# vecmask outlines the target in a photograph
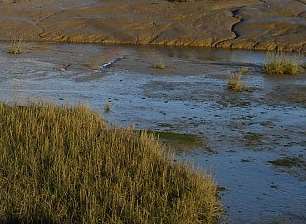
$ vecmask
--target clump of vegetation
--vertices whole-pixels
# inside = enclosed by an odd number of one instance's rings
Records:
[[[152,68],[156,69],[160,69],[161,70],[166,69],[166,65],[162,63],[160,63],[152,65]]]
[[[244,138],[246,141],[247,145],[256,145],[262,143],[264,136],[263,134],[258,133],[248,132],[244,137]]]
[[[245,75],[249,73],[249,69],[246,67],[242,67],[239,69],[239,73],[242,75]]]
[[[299,57],[290,57],[287,55],[281,52],[275,52],[273,53],[268,53],[266,57],[266,60],[264,65],[264,69],[265,73],[273,75],[296,75],[302,72],[304,68],[300,65],[300,61]]]
[[[111,111],[112,104],[108,101],[106,103],[105,101],[104,108],[104,112],[107,113]]]
[[[295,167],[302,167],[306,168],[306,161],[300,158],[296,157],[283,157],[285,158],[280,158],[275,160],[269,161],[268,162],[276,166],[286,167],[290,168]]]
[[[23,39],[20,37],[16,38],[13,38],[10,43],[10,46],[8,48],[7,53],[17,55],[17,54],[21,54],[22,53],[23,45]]]
[[[239,92],[247,90],[248,88],[245,83],[241,80],[242,73],[240,71],[238,72],[233,73],[228,81],[227,85],[228,89],[234,91]]]
[[[77,107],[60,107],[49,105],[12,106],[0,103],[0,180],[0,220],[4,223],[146,223],[215,223],[220,215],[220,206],[217,196],[217,187],[210,177],[190,169],[186,165],[175,163],[171,157],[163,151],[158,141],[151,135],[145,132],[137,133],[131,129],[120,129],[108,126],[98,115],[81,106]]]

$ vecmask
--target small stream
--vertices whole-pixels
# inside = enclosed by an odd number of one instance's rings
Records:
[[[279,167],[268,162],[279,158],[292,157],[306,161],[306,73],[293,77],[272,77],[262,73],[262,65],[265,59],[266,52],[235,51],[216,49],[151,48],[143,47],[59,44],[49,43],[26,43],[23,54],[15,56],[6,54],[7,44],[3,41],[0,45],[0,101],[23,103],[41,101],[47,101],[59,104],[85,104],[100,112],[108,122],[122,127],[133,126],[138,129],[145,129],[192,134],[200,137],[206,143],[201,147],[176,152],[179,159],[189,161],[198,167],[206,170],[214,176],[218,185],[223,189],[221,196],[226,212],[223,222],[236,224],[253,223],[306,223],[306,166]],[[242,69],[249,72],[241,77],[243,82],[249,87],[249,91],[236,93],[227,90],[227,82],[232,73]],[[108,69],[100,70],[100,66],[119,57],[123,58]],[[107,113],[102,109],[107,101],[111,106],[111,111]],[[155,65],[164,65],[165,69],[157,69]],[[301,60],[306,61],[306,57],[300,56]]]

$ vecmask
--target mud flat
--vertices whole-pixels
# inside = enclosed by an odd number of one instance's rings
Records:
[[[83,43],[105,43],[145,45],[182,46],[228,48],[268,50],[282,49],[280,50],[306,52],[306,9],[305,0],[205,0],[181,2],[162,0],[149,1],[145,0],[109,0],[105,1],[99,0],[0,0],[0,20],[1,24],[0,35],[0,41],[18,37],[28,40],[53,41]]]
[[[220,187],[222,200],[226,211],[224,222],[236,224],[253,223],[305,223],[306,197],[306,79],[306,73],[295,76],[274,77],[262,73],[262,66],[265,56],[265,52],[235,51],[219,49],[192,49],[103,46],[99,45],[28,43],[23,54],[13,56],[6,53],[7,43],[0,43],[0,100],[10,103],[15,102],[23,104],[29,101],[50,101],[59,104],[87,104],[95,110],[100,112],[108,122],[124,127],[133,126],[137,129],[148,129],[160,136],[161,140],[168,141],[175,146],[180,146],[176,153],[178,160],[186,160],[201,168],[210,170]],[[232,72],[242,69],[249,71],[241,78],[252,91],[232,92],[227,89],[227,82]],[[101,65],[119,57],[123,58],[107,69],[101,70]],[[105,103],[109,104],[109,109],[105,111]]]

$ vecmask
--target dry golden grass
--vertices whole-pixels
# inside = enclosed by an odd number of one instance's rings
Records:
[[[210,177],[193,170],[184,165],[175,163],[163,150],[160,144],[150,135],[144,132],[136,134],[132,129],[121,129],[110,127],[96,114],[81,106],[72,108],[47,105],[12,106],[0,103],[0,223],[137,223],[141,224],[152,223],[173,223],[177,224],[196,223],[215,223],[220,213],[220,206],[217,196],[216,186]]]
[[[233,91],[240,92],[248,89],[246,85],[241,79],[241,74],[243,73],[239,72],[234,72],[236,73],[233,73],[228,81],[227,88],[228,86],[228,89]]]
[[[302,72],[303,70],[302,66],[300,65],[300,61],[299,57],[290,57],[287,55],[281,52],[276,52],[272,53],[268,53],[266,56],[266,60],[264,65],[264,69],[265,73],[273,75],[296,75]]]

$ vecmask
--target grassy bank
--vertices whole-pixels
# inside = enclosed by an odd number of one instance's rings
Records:
[[[117,129],[109,126],[96,114],[83,107],[68,108],[48,105],[10,106],[0,103],[0,223],[140,223],[215,223],[220,211],[220,205],[217,198],[216,186],[209,176],[200,174],[183,165],[175,163],[167,156],[158,142],[150,135],[145,133],[137,134],[131,129]]]

